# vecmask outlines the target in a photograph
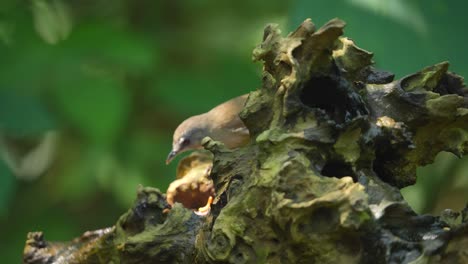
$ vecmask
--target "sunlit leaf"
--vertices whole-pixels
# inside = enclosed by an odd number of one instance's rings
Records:
[[[34,0],[33,3],[32,8],[34,20],[34,25],[37,32],[41,37],[44,41],[50,44],[55,44],[62,40],[66,39],[70,33],[72,28],[72,25],[70,13],[65,3],[60,0],[44,1],[46,0]]]
[[[417,32],[423,34],[427,34],[427,23],[421,10],[412,5],[411,1],[403,0],[381,1],[383,0],[345,0],[356,6],[375,13],[385,16],[413,29]]]
[[[42,175],[50,166],[54,160],[57,147],[58,135],[57,131],[49,131],[34,137],[13,137],[0,134],[0,156],[16,177],[26,180],[33,180]]]

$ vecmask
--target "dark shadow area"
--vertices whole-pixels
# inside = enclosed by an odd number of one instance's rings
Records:
[[[321,171],[321,175],[329,177],[333,177],[340,178],[347,176],[348,176],[352,177],[354,182],[356,182],[356,177],[350,165],[342,161],[334,161],[332,160],[327,162],[324,166]]]
[[[343,123],[351,120],[357,116],[367,114],[367,111],[360,97],[352,89],[352,84],[351,84],[345,80],[338,77],[322,76],[313,77],[303,85],[300,97],[301,102],[308,107],[313,108],[318,108],[323,110],[334,120],[338,123]]]
[[[387,146],[391,146],[391,143],[388,141],[382,141],[382,140],[378,143],[381,147],[376,146],[375,150],[376,148],[375,158],[372,165],[374,171],[380,179],[392,185],[396,184],[390,170],[387,170],[387,167],[392,167],[397,166],[397,162],[399,158],[395,150]]]

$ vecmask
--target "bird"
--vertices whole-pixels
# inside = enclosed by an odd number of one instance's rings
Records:
[[[239,113],[243,108],[248,97],[248,94],[246,94],[232,99],[217,106],[205,113],[189,117],[178,126],[174,132],[173,137],[172,149],[166,159],[166,164],[168,164],[179,154],[186,151],[199,149],[203,148],[201,142],[207,136],[216,141],[220,141],[228,148],[232,149],[240,147],[248,143],[250,138],[248,129],[239,117]]]

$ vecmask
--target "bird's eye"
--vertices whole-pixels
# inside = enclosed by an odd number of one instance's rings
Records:
[[[190,140],[186,138],[181,138],[180,142],[182,144],[180,145],[186,146],[190,144]]]

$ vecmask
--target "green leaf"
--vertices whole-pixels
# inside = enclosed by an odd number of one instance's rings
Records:
[[[170,109],[175,109],[177,112],[187,116],[202,113],[227,100],[254,90],[260,85],[259,78],[255,72],[256,66],[250,63],[244,63],[238,58],[234,58],[224,54],[216,54],[220,57],[209,69],[205,70],[193,69],[189,70],[171,69],[157,77],[154,83],[158,85],[153,87],[151,96],[156,100],[166,103]]]
[[[64,39],[68,36],[71,30],[72,25],[71,20],[70,13],[66,4],[59,0],[48,1],[40,0],[35,0],[32,4],[32,8],[34,20],[34,25],[38,34],[41,36],[44,41],[50,44],[55,44]]]
[[[58,106],[66,119],[92,141],[105,144],[112,143],[117,137],[128,118],[130,105],[129,95],[122,82],[122,81],[106,76],[93,76],[83,74],[80,76],[74,76],[62,79],[55,91],[55,99]]]
[[[53,129],[55,127],[55,123],[51,115],[46,108],[42,101],[38,98],[34,96],[15,93],[14,91],[8,90],[0,90],[0,130],[5,131],[6,133],[18,136],[25,136],[36,135],[45,131]]]
[[[4,163],[0,159],[0,217],[6,215],[11,198],[14,193],[15,188],[16,184],[16,180],[12,173],[11,172]]]
[[[168,167],[165,163],[167,155],[171,148],[171,137],[166,134],[164,135],[155,131],[149,131],[135,130],[127,139],[120,155],[124,163],[128,164],[127,167],[143,175],[141,184],[155,186],[164,191],[173,180],[175,176],[177,162],[173,162]]]
[[[124,69],[132,71],[141,71],[150,69],[153,65],[157,58],[154,51],[157,50],[149,40],[137,34],[115,26],[97,22],[78,25],[62,47],[66,54],[82,58],[118,66]]]
[[[96,163],[99,162],[102,152],[99,150],[91,149],[87,149],[79,153],[79,155],[67,153],[68,157],[67,161],[64,164],[64,168],[61,173],[60,177],[57,178],[53,190],[57,195],[57,196],[73,203],[79,203],[94,195],[98,191],[98,187],[96,176]]]

